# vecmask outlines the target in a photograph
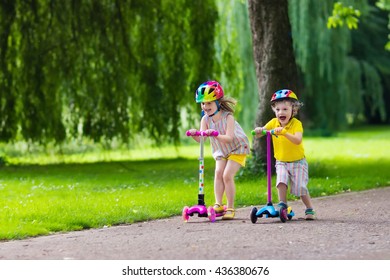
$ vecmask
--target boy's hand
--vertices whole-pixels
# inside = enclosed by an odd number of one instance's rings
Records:
[[[286,133],[286,131],[284,127],[276,127],[274,130],[275,135],[285,135]]]
[[[265,129],[262,127],[256,127],[254,130],[256,134],[262,134],[262,131]]]

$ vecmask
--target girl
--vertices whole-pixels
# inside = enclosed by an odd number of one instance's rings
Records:
[[[279,206],[283,206],[287,208],[287,189],[290,182],[290,193],[301,198],[306,207],[305,214],[305,220],[311,220],[315,219],[315,214],[307,187],[308,179],[308,165],[305,156],[302,142],[303,134],[303,127],[301,122],[295,118],[302,104],[298,99],[295,93],[287,88],[274,93],[271,99],[271,105],[276,117],[271,120],[263,127],[256,127],[255,131],[257,135],[261,135],[262,130],[274,130],[275,135],[272,139],[274,150],[274,156],[276,160],[277,185],[279,200]]]
[[[214,208],[217,213],[224,212],[222,201],[225,192],[227,200],[227,207],[226,212],[222,219],[233,219],[235,215],[234,202],[236,189],[234,179],[235,175],[240,168],[245,166],[246,157],[250,152],[249,140],[241,127],[233,117],[234,109],[236,102],[234,99],[224,97],[224,93],[220,84],[215,81],[207,81],[199,86],[196,92],[196,102],[200,103],[204,114],[201,120],[200,129],[210,135],[214,130],[218,131],[219,135],[215,137],[210,137],[213,156],[216,161],[214,184],[215,203]],[[195,135],[196,129],[190,129],[191,135]],[[199,142],[199,136],[191,136],[198,142]]]

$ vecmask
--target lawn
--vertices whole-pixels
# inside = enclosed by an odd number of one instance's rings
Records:
[[[140,149],[119,149],[111,151],[102,151],[88,150],[77,153],[52,154],[40,152],[22,154],[4,146],[0,146],[0,154],[7,155],[8,164],[0,168],[0,240],[21,239],[32,236],[68,231],[87,229],[161,218],[180,214],[184,205],[191,206],[197,202],[198,160],[198,145],[188,142],[180,148],[168,147],[158,148],[144,147]],[[335,194],[348,191],[357,191],[390,185],[390,151],[389,146],[390,126],[369,128],[342,133],[334,137],[325,138],[307,137],[304,141],[306,153],[310,168],[310,179],[309,188],[313,197]],[[236,181],[237,189],[236,206],[264,205],[266,198],[266,178],[262,175],[248,177],[238,177]],[[214,203],[212,186],[214,161],[210,156],[205,161],[205,188],[206,204]],[[210,148],[208,143],[205,148],[205,155],[210,155]]]

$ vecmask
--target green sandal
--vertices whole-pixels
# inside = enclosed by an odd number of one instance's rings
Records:
[[[309,208],[305,210],[305,220],[314,220],[316,219],[315,212],[313,209]]]

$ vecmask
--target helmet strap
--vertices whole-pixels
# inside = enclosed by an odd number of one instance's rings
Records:
[[[209,117],[213,117],[215,115],[219,112],[221,107],[218,101],[219,100],[215,100],[216,106],[217,104],[217,109],[213,114],[209,115]]]

